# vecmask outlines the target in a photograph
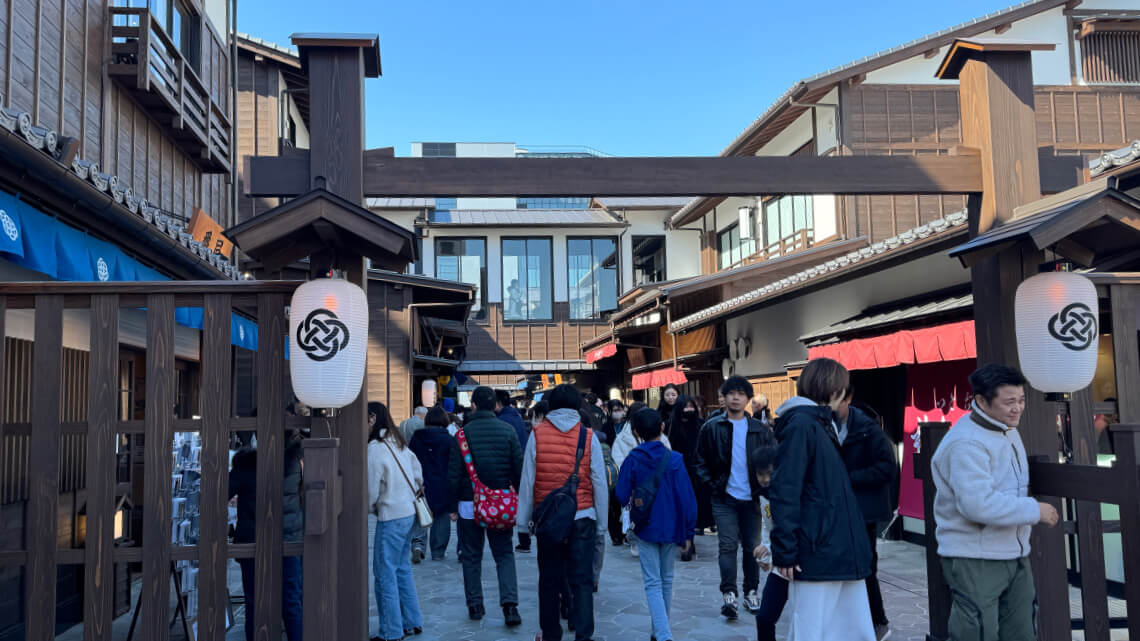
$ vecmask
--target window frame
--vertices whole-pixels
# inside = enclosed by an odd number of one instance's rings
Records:
[[[757,209],[753,208],[750,218],[750,227],[753,233],[749,239],[741,238],[739,234],[739,220],[735,221],[717,233],[717,263],[718,271],[731,269],[741,264],[747,259],[757,254],[757,236],[760,230],[757,221]],[[728,249],[729,260],[728,264],[724,264],[723,256],[725,255],[724,247],[726,237],[732,243],[732,233],[736,234],[735,246]],[[734,261],[733,252],[739,252]],[[746,251],[746,247],[750,243],[750,248]]]
[[[554,321],[554,283],[553,258],[554,240],[553,236],[502,236],[500,240],[500,270],[499,274],[501,307],[502,307],[501,317],[504,324],[548,324]],[[507,319],[507,287],[504,266],[506,258],[505,243],[509,241],[523,241],[526,245],[527,257],[529,257],[529,243],[531,241],[544,241],[548,242],[549,260],[551,270],[547,292],[542,292],[548,295],[550,314],[548,318],[531,318],[528,310],[526,319]],[[531,289],[528,283],[526,289],[528,296]]]
[[[617,235],[591,235],[587,236],[566,236],[566,263],[568,315],[570,322],[579,323],[605,323],[603,315],[608,312],[612,312],[618,309],[617,302],[621,296],[621,276],[622,266],[621,237]],[[570,282],[570,262],[571,256],[570,247],[571,241],[589,241],[591,265],[595,264],[594,245],[595,240],[610,240],[614,241],[615,263],[614,269],[615,287],[615,307],[611,310],[594,309],[591,316],[582,318],[575,318],[571,292],[575,289]],[[591,306],[593,306],[594,293],[597,289],[597,278],[591,278]],[[591,272],[597,272],[593,268]]]
[[[784,240],[793,236],[801,231],[808,231],[807,243],[804,248],[811,247],[814,243],[814,224],[815,220],[814,203],[814,195],[808,194],[787,194],[764,200],[758,234],[762,236],[762,245],[760,249],[766,256],[770,255],[768,250],[774,247],[779,247]],[[803,212],[805,225],[803,229],[784,233],[782,220],[783,212],[783,202],[787,201],[790,205],[791,209],[790,219],[791,229],[796,230],[796,199],[801,199],[805,206]],[[774,215],[777,235],[775,242],[769,242],[769,223],[770,214]]]
[[[480,241],[484,244],[480,265],[480,281],[478,294],[480,309],[469,314],[469,320],[474,323],[484,325],[489,323],[488,298],[487,289],[488,279],[487,236],[435,236],[433,246],[434,251],[433,258],[433,273],[436,278],[440,278],[439,274],[440,244],[449,241],[464,241],[464,252],[466,252],[466,241]],[[462,279],[462,263],[460,263],[460,278],[454,281],[459,283],[470,284]],[[456,258],[469,255],[465,253],[455,256]]]
[[[1069,19],[1071,27],[1069,31],[1071,51],[1073,55],[1072,64],[1072,71],[1082,85],[1096,87],[1133,87],[1140,86],[1140,79],[1133,81],[1092,80],[1088,76],[1086,62],[1087,50],[1085,43],[1087,39],[1101,35],[1117,33],[1114,29],[1091,33],[1084,37],[1078,37],[1075,32],[1087,18],[1083,16],[1074,16]],[[1140,21],[1140,12],[1120,16],[1121,20]],[[1121,30],[1120,33],[1138,33],[1130,30]],[[1120,74],[1119,69],[1113,68],[1114,73]],[[1140,40],[1140,35],[1135,37]]]
[[[643,234],[641,235],[631,235],[631,247],[632,281],[631,286],[635,288],[644,285],[654,282],[664,282],[668,280],[668,261],[667,236],[664,234]],[[646,239],[661,239],[662,276],[660,280],[656,281],[648,281],[641,283],[638,282],[636,257],[633,255],[633,251],[636,247],[638,241]]]

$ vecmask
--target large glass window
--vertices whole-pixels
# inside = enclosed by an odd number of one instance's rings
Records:
[[[436,278],[467,283],[476,286],[475,301],[471,310],[471,319],[484,321],[487,317],[486,306],[486,242],[484,238],[436,238]]]
[[[767,201],[764,210],[763,228],[765,243],[765,254],[778,255],[810,246],[813,239],[814,220],[813,213],[813,198],[809,195],[790,195]]]
[[[112,6],[127,7],[148,8],[158,26],[167,34],[174,46],[195,70],[200,70],[200,56],[198,48],[198,39],[199,17],[180,0],[112,0]],[[138,18],[134,16],[115,16],[114,26],[139,26]],[[125,38],[117,37],[114,42],[125,42]]]
[[[613,237],[601,238],[570,238],[567,242],[568,266],[568,277],[570,318],[574,320],[599,319],[603,312],[617,309],[618,283],[617,239]]]
[[[749,214],[749,224],[752,230],[749,238],[740,238],[739,222],[732,225],[718,234],[718,251],[719,269],[726,269],[736,265],[756,252],[756,235],[755,214]]]
[[[503,316],[506,321],[552,320],[552,271],[551,262],[552,242],[550,238],[504,238],[502,242],[502,280]]]

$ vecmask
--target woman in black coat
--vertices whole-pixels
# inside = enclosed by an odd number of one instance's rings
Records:
[[[674,451],[681,454],[697,498],[698,516],[695,533],[703,532],[704,528],[713,525],[711,509],[711,492],[707,485],[700,482],[696,472],[696,451],[698,436],[704,421],[699,402],[696,398],[681,394],[677,399],[674,410],[667,424],[667,435]],[[689,548],[681,553],[681,561],[692,561],[696,555],[695,541]]]
[[[836,412],[846,394],[849,383],[849,372],[835,360],[823,358],[810,361],[797,382],[797,395],[777,410],[776,435],[779,441],[776,468],[769,490],[772,523],[772,563],[779,575],[790,581],[794,636],[799,641],[822,641],[840,634],[851,641],[872,641],[876,640],[864,578],[870,575],[871,552],[862,514],[850,482],[840,448]]]
[[[415,432],[408,446],[419,460],[423,471],[425,496],[435,517],[428,533],[428,543],[432,560],[443,560],[450,540],[451,520],[443,516],[456,511],[456,503],[451,495],[448,476],[449,457],[455,440],[447,430],[451,419],[442,408],[437,406],[430,409],[425,419],[425,427]],[[425,532],[421,531],[412,543],[414,549],[419,541],[419,554],[413,549],[413,560],[422,558]]]

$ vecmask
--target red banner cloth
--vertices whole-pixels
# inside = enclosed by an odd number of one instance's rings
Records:
[[[650,371],[634,374],[632,381],[632,388],[635,390],[649,389],[655,387],[662,387],[668,384],[680,385],[689,382],[683,371],[676,370],[671,367],[668,367]]]
[[[809,348],[809,359],[825,357],[837,360],[849,370],[861,370],[893,367],[902,364],[915,364],[962,360],[976,358],[976,348],[974,322],[969,320],[913,330],[903,330],[880,336],[845,341]]]
[[[591,364],[603,359],[614,356],[617,351],[617,345],[613,343],[609,343],[587,352],[585,359],[586,363]]]

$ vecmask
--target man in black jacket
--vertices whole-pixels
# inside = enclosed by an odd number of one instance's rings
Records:
[[[754,503],[759,491],[753,474],[748,468],[748,453],[758,448],[775,442],[771,430],[761,422],[748,416],[746,410],[753,393],[752,385],[743,377],[734,376],[727,379],[719,390],[724,397],[725,413],[710,419],[700,430],[696,450],[696,475],[711,490],[713,515],[717,528],[722,599],[721,614],[732,621],[738,617],[736,562],[738,551],[742,549],[743,589],[746,608],[753,612],[760,607],[759,587],[759,567],[752,553],[759,541],[760,519]]]
[[[522,623],[518,610],[518,587],[513,547],[513,530],[487,530],[474,521],[473,486],[457,440],[453,445],[449,463],[449,481],[452,494],[458,502],[458,534],[467,606],[470,620],[480,620],[485,615],[481,579],[481,570],[485,536],[496,564],[501,605],[507,626],[516,626]],[[495,416],[497,400],[495,391],[488,387],[477,387],[472,394],[473,413],[462,430],[466,438],[475,470],[481,482],[491,489],[518,489],[522,471],[522,451],[515,429]]]
[[[871,549],[871,573],[865,580],[877,639],[883,639],[891,634],[877,577],[877,523],[891,519],[890,490],[897,471],[894,449],[878,421],[866,412],[851,405],[854,389],[849,385],[844,399],[836,410],[838,418],[838,438],[841,445],[841,452],[856,499],[863,516]]]

